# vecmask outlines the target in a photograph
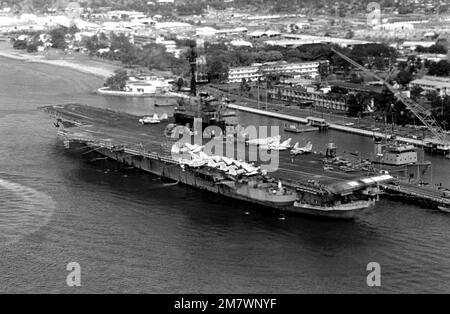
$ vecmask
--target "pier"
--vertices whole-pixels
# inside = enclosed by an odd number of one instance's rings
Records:
[[[260,109],[252,108],[252,107],[230,104],[227,106],[232,109],[274,118],[289,121],[306,124],[308,119],[288,114]],[[392,136],[387,134],[377,131],[366,130],[359,128],[334,123],[329,122],[329,128],[340,131],[369,137],[377,137],[384,138]],[[424,146],[424,141],[405,137],[397,136],[396,140],[406,143],[415,145],[420,147]]]
[[[406,183],[400,183],[397,185],[390,184],[386,184],[380,185],[386,196],[398,200],[403,200],[406,202],[415,204],[430,208],[436,208],[439,206],[450,206],[450,199],[443,196],[443,191],[438,190]]]

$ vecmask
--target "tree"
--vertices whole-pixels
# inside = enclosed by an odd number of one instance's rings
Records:
[[[447,49],[444,45],[440,44],[435,44],[429,47],[417,46],[415,50],[419,53],[430,53],[441,54],[445,54],[447,53]]]
[[[403,70],[399,72],[397,76],[397,83],[404,86],[408,85],[412,80],[413,78],[412,74],[408,71],[407,70]]]
[[[180,77],[180,79],[179,77],[176,83],[178,90],[179,92],[184,85],[184,81],[183,78]]]
[[[362,76],[357,73],[353,72],[350,77],[350,82],[357,84],[359,84],[363,82],[364,82],[364,80]]]
[[[72,35],[77,33],[80,32],[79,28],[75,25],[77,24],[73,24],[68,28],[67,33]]]
[[[22,50],[27,48],[27,42],[23,40],[16,40],[13,45],[13,48],[16,49]]]
[[[411,98],[416,99],[418,99],[422,94],[424,90],[419,86],[413,86],[411,89]]]
[[[26,48],[27,52],[30,53],[36,52],[38,51],[37,46],[38,45],[34,42],[33,42],[29,44],[28,44]]]
[[[363,103],[358,95],[352,94],[350,94],[348,100],[347,99],[348,109],[348,115],[352,117],[356,117],[361,115],[364,111],[365,109]]]
[[[208,78],[210,82],[221,83],[226,81],[228,77],[228,74],[229,68],[225,58],[222,56],[214,56],[206,63],[208,63],[207,70]]]
[[[404,61],[400,61],[398,64],[398,66],[397,66],[400,71],[402,71],[408,68],[408,62]]]
[[[428,74],[430,75],[437,76],[449,76],[450,72],[450,64],[449,62],[445,60],[442,60],[438,62],[431,62],[430,67],[429,65],[429,70]]]
[[[441,45],[433,45],[429,47],[429,53],[444,54],[448,53],[447,52],[447,48],[445,46]]]
[[[352,39],[354,36],[354,31],[352,30],[348,30],[345,36],[346,39]]]
[[[434,115],[440,123],[444,122],[448,125],[450,122],[450,96],[445,96],[441,97],[436,93],[430,93],[429,97]]]
[[[104,86],[110,88],[108,89],[119,91],[123,91],[125,88],[128,78],[127,71],[122,69],[118,69],[120,70],[116,70],[114,75],[108,78],[105,83]]]
[[[52,39],[52,47],[58,49],[64,49],[68,46],[67,45],[65,37],[67,34],[67,28],[65,27],[58,27],[60,28],[55,28],[50,31],[50,35]]]

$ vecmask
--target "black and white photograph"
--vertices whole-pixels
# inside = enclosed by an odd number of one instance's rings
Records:
[[[152,299],[168,311],[186,312],[279,310],[291,302],[282,296],[304,294],[450,294],[450,19],[450,3],[446,0],[33,0],[0,0],[0,294],[139,294],[166,296]]]

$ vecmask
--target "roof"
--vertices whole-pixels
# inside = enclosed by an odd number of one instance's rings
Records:
[[[377,185],[382,182],[387,182],[395,179],[390,175],[379,175],[376,176],[348,181],[340,182],[330,185],[327,187],[332,193],[339,194],[345,194],[371,186]]]
[[[427,76],[422,77],[422,78],[411,81],[411,84],[424,85],[429,85],[437,87],[448,88],[450,88],[450,78],[441,77]]]

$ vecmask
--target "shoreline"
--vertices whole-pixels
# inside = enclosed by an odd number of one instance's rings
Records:
[[[67,68],[86,74],[94,75],[101,78],[105,79],[109,77],[114,74],[114,71],[105,67],[89,65],[85,65],[81,63],[61,59],[59,60],[53,60],[45,59],[45,57],[40,55],[25,54],[19,53],[13,53],[8,51],[0,50],[0,57],[21,61],[33,63],[38,63]]]
[[[106,87],[102,87],[98,89],[97,88],[96,92],[98,95],[107,96],[128,97],[152,98],[183,98],[188,97],[185,95],[180,93],[172,92],[167,92],[163,94],[154,94],[138,93],[123,91],[110,90]]]

